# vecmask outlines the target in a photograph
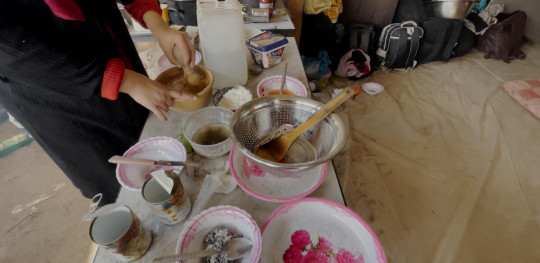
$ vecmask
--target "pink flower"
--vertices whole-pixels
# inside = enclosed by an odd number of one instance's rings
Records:
[[[312,242],[311,241],[309,233],[305,230],[298,230],[292,234],[291,238],[292,246],[296,248],[303,249],[308,245]]]
[[[319,241],[315,247],[319,250],[325,250],[325,252],[332,252],[332,243],[328,240],[323,237],[319,237]]]
[[[304,258],[302,263],[330,263],[330,258],[328,258],[324,252],[320,250],[317,251],[313,250],[309,250]]]
[[[364,263],[363,257],[361,254],[356,260],[354,257],[352,253],[346,250],[342,249],[340,249],[335,258],[336,263]]]
[[[283,256],[283,259],[284,263],[302,263],[303,259],[302,250],[291,245],[285,252]]]

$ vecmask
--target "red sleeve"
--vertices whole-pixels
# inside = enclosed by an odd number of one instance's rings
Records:
[[[119,91],[123,78],[125,71],[125,66],[124,62],[120,59],[116,58],[113,58],[109,60],[104,73],[101,89],[101,96],[108,99],[112,100],[116,100],[118,97]]]
[[[161,15],[162,11],[159,5],[157,0],[134,0],[132,3],[125,5],[125,8],[138,23],[144,27],[147,28],[143,20],[143,16],[147,11],[151,11],[151,10],[155,11],[159,14]]]

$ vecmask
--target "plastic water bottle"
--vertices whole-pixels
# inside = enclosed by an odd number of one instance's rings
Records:
[[[241,10],[241,6],[238,0],[227,0],[223,1],[211,0],[197,0],[197,16],[200,40],[200,47],[203,56],[204,64],[214,75],[214,88],[219,89],[235,85],[245,85],[248,76],[245,40],[245,35],[243,17]]]

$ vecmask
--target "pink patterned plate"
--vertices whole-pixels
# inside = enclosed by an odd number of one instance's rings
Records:
[[[318,188],[324,179],[327,173],[328,163],[324,163],[317,168],[313,170],[313,174],[309,174],[296,177],[281,177],[266,173],[258,167],[246,157],[233,145],[229,156],[229,160],[231,173],[234,179],[241,188],[250,195],[262,200],[274,202],[286,202],[296,200],[304,197],[308,195]]]
[[[250,254],[235,262],[244,263],[255,263],[259,262],[259,257],[261,250],[261,235],[260,230],[257,224],[248,213],[241,209],[233,206],[215,206],[207,209],[189,219],[185,224],[181,232],[177,243],[176,254],[195,252],[199,251],[204,248],[203,241],[207,234],[216,227],[225,227],[234,233],[239,234],[243,237],[251,240],[253,244]],[[201,259],[192,259],[183,262],[186,263],[195,263],[202,262]]]
[[[282,80],[282,75],[274,75],[265,78],[258,83],[257,89],[257,93],[258,97],[260,97],[279,94],[280,89]],[[287,76],[285,83],[285,88],[284,94],[294,95],[303,97],[307,97],[307,89],[303,83],[299,80],[295,78]]]
[[[380,263],[387,262],[384,251],[376,235],[364,220],[350,209],[340,204],[321,198],[306,198],[284,204],[274,211],[262,226],[262,241],[264,246],[261,252],[261,262],[283,262],[285,258],[287,262],[337,262],[366,263]]]
[[[156,160],[163,160],[186,161],[186,152],[184,146],[176,139],[168,137],[154,137],[139,142],[128,149],[122,156]],[[116,168],[116,175],[117,179],[122,186],[130,190],[136,191],[140,191],[144,183],[149,177],[149,173],[159,168],[166,170],[173,169],[180,170],[184,167],[180,166],[169,167],[155,166],[149,166],[126,164],[118,164]]]

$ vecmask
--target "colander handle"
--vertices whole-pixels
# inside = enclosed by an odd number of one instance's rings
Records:
[[[347,100],[354,95],[354,91],[351,88],[347,87],[339,94],[334,98],[329,101],[320,109],[316,112],[308,119],[300,125],[295,129],[289,133],[282,136],[289,138],[287,139],[293,140],[300,136],[303,133],[310,128],[315,124],[327,116],[333,111]]]

